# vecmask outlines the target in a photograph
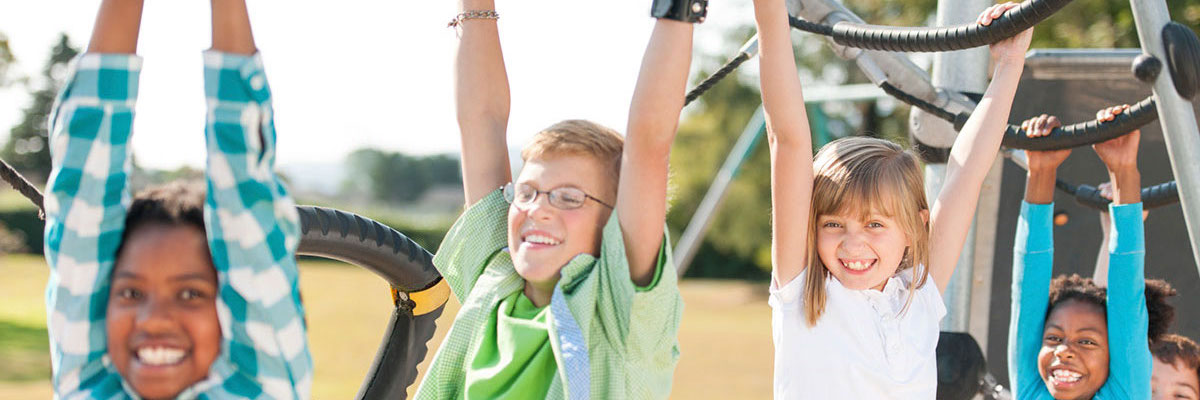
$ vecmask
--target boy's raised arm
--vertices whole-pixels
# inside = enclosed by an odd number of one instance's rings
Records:
[[[932,207],[930,225],[930,242],[939,244],[930,249],[930,272],[941,293],[947,286],[956,265],[977,205],[982,184],[997,155],[1024,65],[1024,55],[1028,48],[1032,37],[1032,29],[990,46],[992,58],[995,67],[992,82],[954,142],[947,166],[945,185]],[[980,15],[978,22],[986,26],[1009,10],[1017,7],[1017,3],[1006,3],[990,7]]]
[[[212,0],[213,48],[204,54],[207,113],[205,131],[208,152],[206,174],[208,191],[205,207],[205,221],[210,250],[219,281],[219,315],[223,332],[222,353],[212,365],[210,378],[220,382],[220,386],[212,389],[212,396],[218,398],[247,396],[277,398],[308,398],[312,381],[312,361],[307,345],[303,305],[300,300],[296,252],[299,240],[299,222],[294,203],[274,170],[276,137],[270,88],[265,75],[261,58],[257,55],[244,0]]]
[[[668,166],[671,145],[674,139],[684,99],[692,51],[692,23],[667,19],[657,19],[645,53],[631,104],[619,180],[616,209],[624,238],[631,279],[637,286],[646,286],[652,282],[657,260],[664,235]]]
[[[760,84],[766,119],[772,169],[771,177],[772,201],[772,239],[773,279],[776,285],[782,287],[799,275],[805,267],[810,208],[813,185],[813,161],[810,129],[806,114],[801,84],[797,73],[785,3],[781,0],[755,0],[755,12],[759,39]]]
[[[141,0],[106,0],[101,3],[87,52],[73,62],[72,73],[59,96],[50,119],[49,136],[52,169],[46,192],[45,257],[51,270],[46,297],[54,392],[61,398],[115,396],[121,390],[104,386],[114,384],[120,378],[104,365],[103,358],[107,351],[105,317],[111,274],[120,242],[130,197],[128,185],[130,150],[129,145],[142,59],[134,55],[143,5]]]
[[[474,204],[493,191],[512,180],[507,148],[506,133],[510,107],[509,87],[498,33],[497,18],[478,18],[478,12],[495,10],[494,0],[461,0],[456,28],[461,35],[455,62],[455,97],[458,123],[461,135],[463,182],[467,206]]]

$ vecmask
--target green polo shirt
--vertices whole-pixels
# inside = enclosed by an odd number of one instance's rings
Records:
[[[674,369],[679,357],[677,334],[683,307],[666,236],[661,247],[653,283],[638,289],[631,281],[619,224],[615,212],[604,227],[599,257],[581,253],[564,266],[551,303],[545,310],[562,310],[562,314],[547,312],[548,339],[556,364],[555,374],[545,395],[546,399],[567,399],[582,393],[596,399],[620,398],[643,399],[665,398],[669,395]],[[433,261],[462,305],[446,338],[438,350],[417,392],[416,399],[456,399],[485,394],[468,392],[468,377],[485,344],[499,336],[489,336],[489,331],[496,332],[502,303],[524,287],[524,281],[516,272],[507,249],[507,214],[509,206],[498,189],[468,209],[448,232]],[[581,358],[570,339],[575,331],[581,335],[587,353]],[[571,363],[586,360],[582,373]],[[586,384],[584,393],[578,390],[579,384]]]
[[[490,316],[496,321],[490,321],[484,328],[484,334],[479,349],[473,356],[466,374],[467,399],[540,399],[545,397],[557,374],[557,366],[549,335],[549,308],[535,306],[520,290],[501,300],[497,312]]]

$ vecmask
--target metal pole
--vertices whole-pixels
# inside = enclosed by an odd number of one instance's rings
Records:
[[[1200,272],[1200,163],[1194,162],[1194,156],[1200,153],[1200,140],[1195,113],[1190,102],[1184,99],[1175,91],[1169,69],[1164,68],[1155,82],[1153,91],[1174,176],[1178,184],[1180,201],[1191,242],[1192,251],[1197,268]],[[1161,36],[1162,29],[1170,20],[1169,12],[1165,1],[1130,0],[1142,50],[1165,63],[1167,59]]]
[[[975,221],[971,226],[950,282],[943,297],[947,307],[947,315],[942,321],[942,330],[962,332],[968,331],[971,313],[973,269],[976,260],[975,256],[977,245],[991,246],[991,243],[980,243],[977,239],[977,230],[994,231],[994,215],[985,221],[980,221],[979,215],[994,214],[995,209],[978,209]],[[987,82],[986,76],[989,60],[988,49],[980,48],[934,54],[931,83],[941,91],[984,92]],[[992,0],[939,0],[935,25],[946,26],[973,21],[985,8],[992,4]],[[957,133],[952,125],[914,107],[909,117],[913,136],[930,145],[928,138],[943,138],[938,145],[945,146],[944,140],[956,137]],[[938,196],[944,184],[946,164],[927,164],[926,169],[926,188],[927,198],[934,199]],[[997,196],[998,185],[985,185],[990,191],[981,190],[981,196]],[[979,222],[992,222],[986,226],[980,226]],[[980,201],[986,204],[994,203],[989,201]]]
[[[829,45],[840,58],[854,61],[861,71],[876,85],[886,82],[921,99],[954,112],[971,111],[976,103],[956,91],[937,88],[930,80],[929,74],[910,60],[906,54],[900,53],[858,49],[842,46],[829,39]],[[790,13],[805,19],[831,25],[844,21],[863,23],[863,20],[836,0],[786,0]],[[950,147],[955,136],[951,130],[951,134],[931,135],[923,138],[923,142],[931,146]],[[953,20],[959,22],[974,20],[974,15],[969,18]],[[977,2],[980,0],[963,0],[967,2]]]
[[[688,225],[677,243],[673,257],[676,263],[678,275],[682,277],[687,270],[699,247],[704,235],[713,222],[716,212],[725,199],[728,188],[732,183],[744,161],[748,158],[765,132],[765,118],[762,106],[760,106],[753,115],[714,178],[713,182]]]

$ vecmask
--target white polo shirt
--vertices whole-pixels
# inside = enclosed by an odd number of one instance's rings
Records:
[[[890,277],[882,291],[847,289],[833,276],[826,280],[827,298],[825,310],[815,326],[808,327],[803,312],[803,289],[808,269],[780,289],[772,285],[769,303],[773,310],[772,316],[773,338],[775,348],[774,399],[933,399],[936,395],[937,380],[936,365],[936,347],[939,335],[939,323],[946,310],[935,283],[930,279],[918,289],[909,308],[901,315],[909,291],[906,286],[912,279],[912,268]]]

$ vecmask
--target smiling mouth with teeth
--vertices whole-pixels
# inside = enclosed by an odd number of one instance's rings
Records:
[[[557,245],[561,243],[561,241],[555,239],[544,235],[533,234],[533,235],[524,236],[523,241],[527,243],[539,244],[552,246]]]
[[[1076,383],[1082,378],[1082,374],[1064,369],[1052,370],[1050,378],[1055,384],[1068,385]]]
[[[875,261],[851,261],[850,262],[842,261],[842,265],[846,268],[855,271],[863,271],[869,268],[874,265]]]
[[[144,347],[137,350],[135,354],[135,358],[139,363],[150,366],[166,366],[178,364],[185,358],[187,352],[181,349],[165,347]]]

